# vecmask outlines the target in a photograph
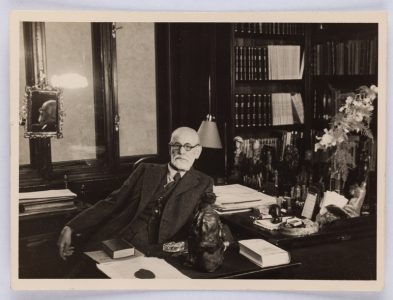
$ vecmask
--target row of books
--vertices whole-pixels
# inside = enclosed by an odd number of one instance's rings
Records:
[[[377,71],[377,59],[378,57],[377,40],[347,40],[349,41],[341,42],[329,41],[323,44],[318,44],[313,46],[313,60],[312,71],[314,75],[374,75]]]
[[[274,80],[297,80],[302,79],[304,67],[304,53],[301,57],[301,50],[300,45],[267,45],[269,46],[259,47],[235,46],[235,79],[238,81],[251,81]]]
[[[244,34],[273,35],[305,35],[305,24],[285,23],[234,23],[234,34]]]
[[[330,89],[322,88],[314,89],[313,100],[313,119],[316,120],[326,120],[326,121],[330,120],[332,116],[336,114],[337,110],[337,106],[338,106],[336,97],[334,92]]]
[[[269,79],[268,68],[268,62],[267,55],[268,51],[267,47],[251,47],[235,46],[235,79],[238,81],[260,81]]]
[[[288,93],[274,93],[270,94],[235,94],[235,127],[256,127],[281,125],[302,124],[304,123],[304,108],[301,94],[297,93],[292,94]]]
[[[19,193],[19,215],[22,216],[32,215],[46,213],[62,211],[72,211],[77,209],[74,202],[76,194],[67,189],[63,189],[61,190],[50,190],[33,192],[23,193]]]

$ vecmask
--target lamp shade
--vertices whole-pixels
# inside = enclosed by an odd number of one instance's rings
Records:
[[[198,130],[198,134],[200,139],[200,143],[202,147],[218,149],[222,149],[222,145],[218,130],[217,125],[215,121],[212,121],[212,119],[208,117],[207,120],[203,121],[202,122]]]

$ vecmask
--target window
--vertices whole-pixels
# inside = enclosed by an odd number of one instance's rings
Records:
[[[157,154],[156,98],[155,69],[154,25],[150,23],[117,23],[119,29],[116,36],[118,83],[118,100],[120,120],[120,156],[151,154]],[[143,139],[139,138],[143,135]]]
[[[34,85],[41,80],[37,71],[42,65],[45,80],[47,84],[61,87],[63,91],[62,97],[65,114],[62,139],[34,139],[30,141],[23,137],[23,127],[20,131],[20,165],[29,163],[30,156],[38,160],[28,167],[32,169],[44,170],[46,179],[55,179],[62,180],[64,174],[78,174],[110,172],[117,170],[124,164],[129,164],[146,155],[158,155],[164,144],[158,138],[160,130],[167,130],[166,125],[160,129],[156,88],[156,25],[149,23],[41,23],[24,22],[22,38],[28,36],[27,42],[21,41],[20,70],[20,91],[24,90],[25,85]],[[41,36],[44,43],[38,44],[36,36]],[[28,82],[26,74],[33,74],[32,79]],[[41,58],[30,53],[43,53]],[[41,46],[41,51],[33,51]]]
[[[64,108],[66,114],[63,126],[63,139],[52,139],[52,162],[96,159],[95,130],[94,100],[92,53],[91,26],[89,23],[51,23],[45,23],[47,75],[50,84],[62,87],[63,91],[62,95]]]

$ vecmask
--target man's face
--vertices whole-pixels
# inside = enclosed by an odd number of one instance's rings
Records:
[[[57,106],[56,102],[51,100],[43,104],[39,111],[40,113],[38,121],[41,123],[47,124],[48,123],[52,123],[56,122]]]
[[[180,170],[188,171],[192,166],[194,162],[199,156],[201,152],[201,146],[198,145],[198,138],[197,134],[192,132],[186,131],[181,131],[180,133],[173,136],[170,143],[170,150],[171,162],[174,166]],[[189,151],[185,150],[188,146],[193,148],[189,149]]]

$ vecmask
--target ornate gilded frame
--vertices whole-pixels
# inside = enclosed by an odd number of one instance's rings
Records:
[[[63,133],[62,129],[65,114],[63,106],[62,95],[62,91],[60,88],[56,88],[46,85],[42,87],[32,86],[34,87],[26,86],[24,99],[22,108],[21,109],[21,118],[24,122],[25,131],[24,136],[26,138],[50,138],[54,137],[59,138],[63,138]],[[51,123],[54,129],[47,130],[39,128],[41,124],[37,124],[37,117],[40,113],[39,110],[44,102],[50,100],[56,100],[56,121]]]

